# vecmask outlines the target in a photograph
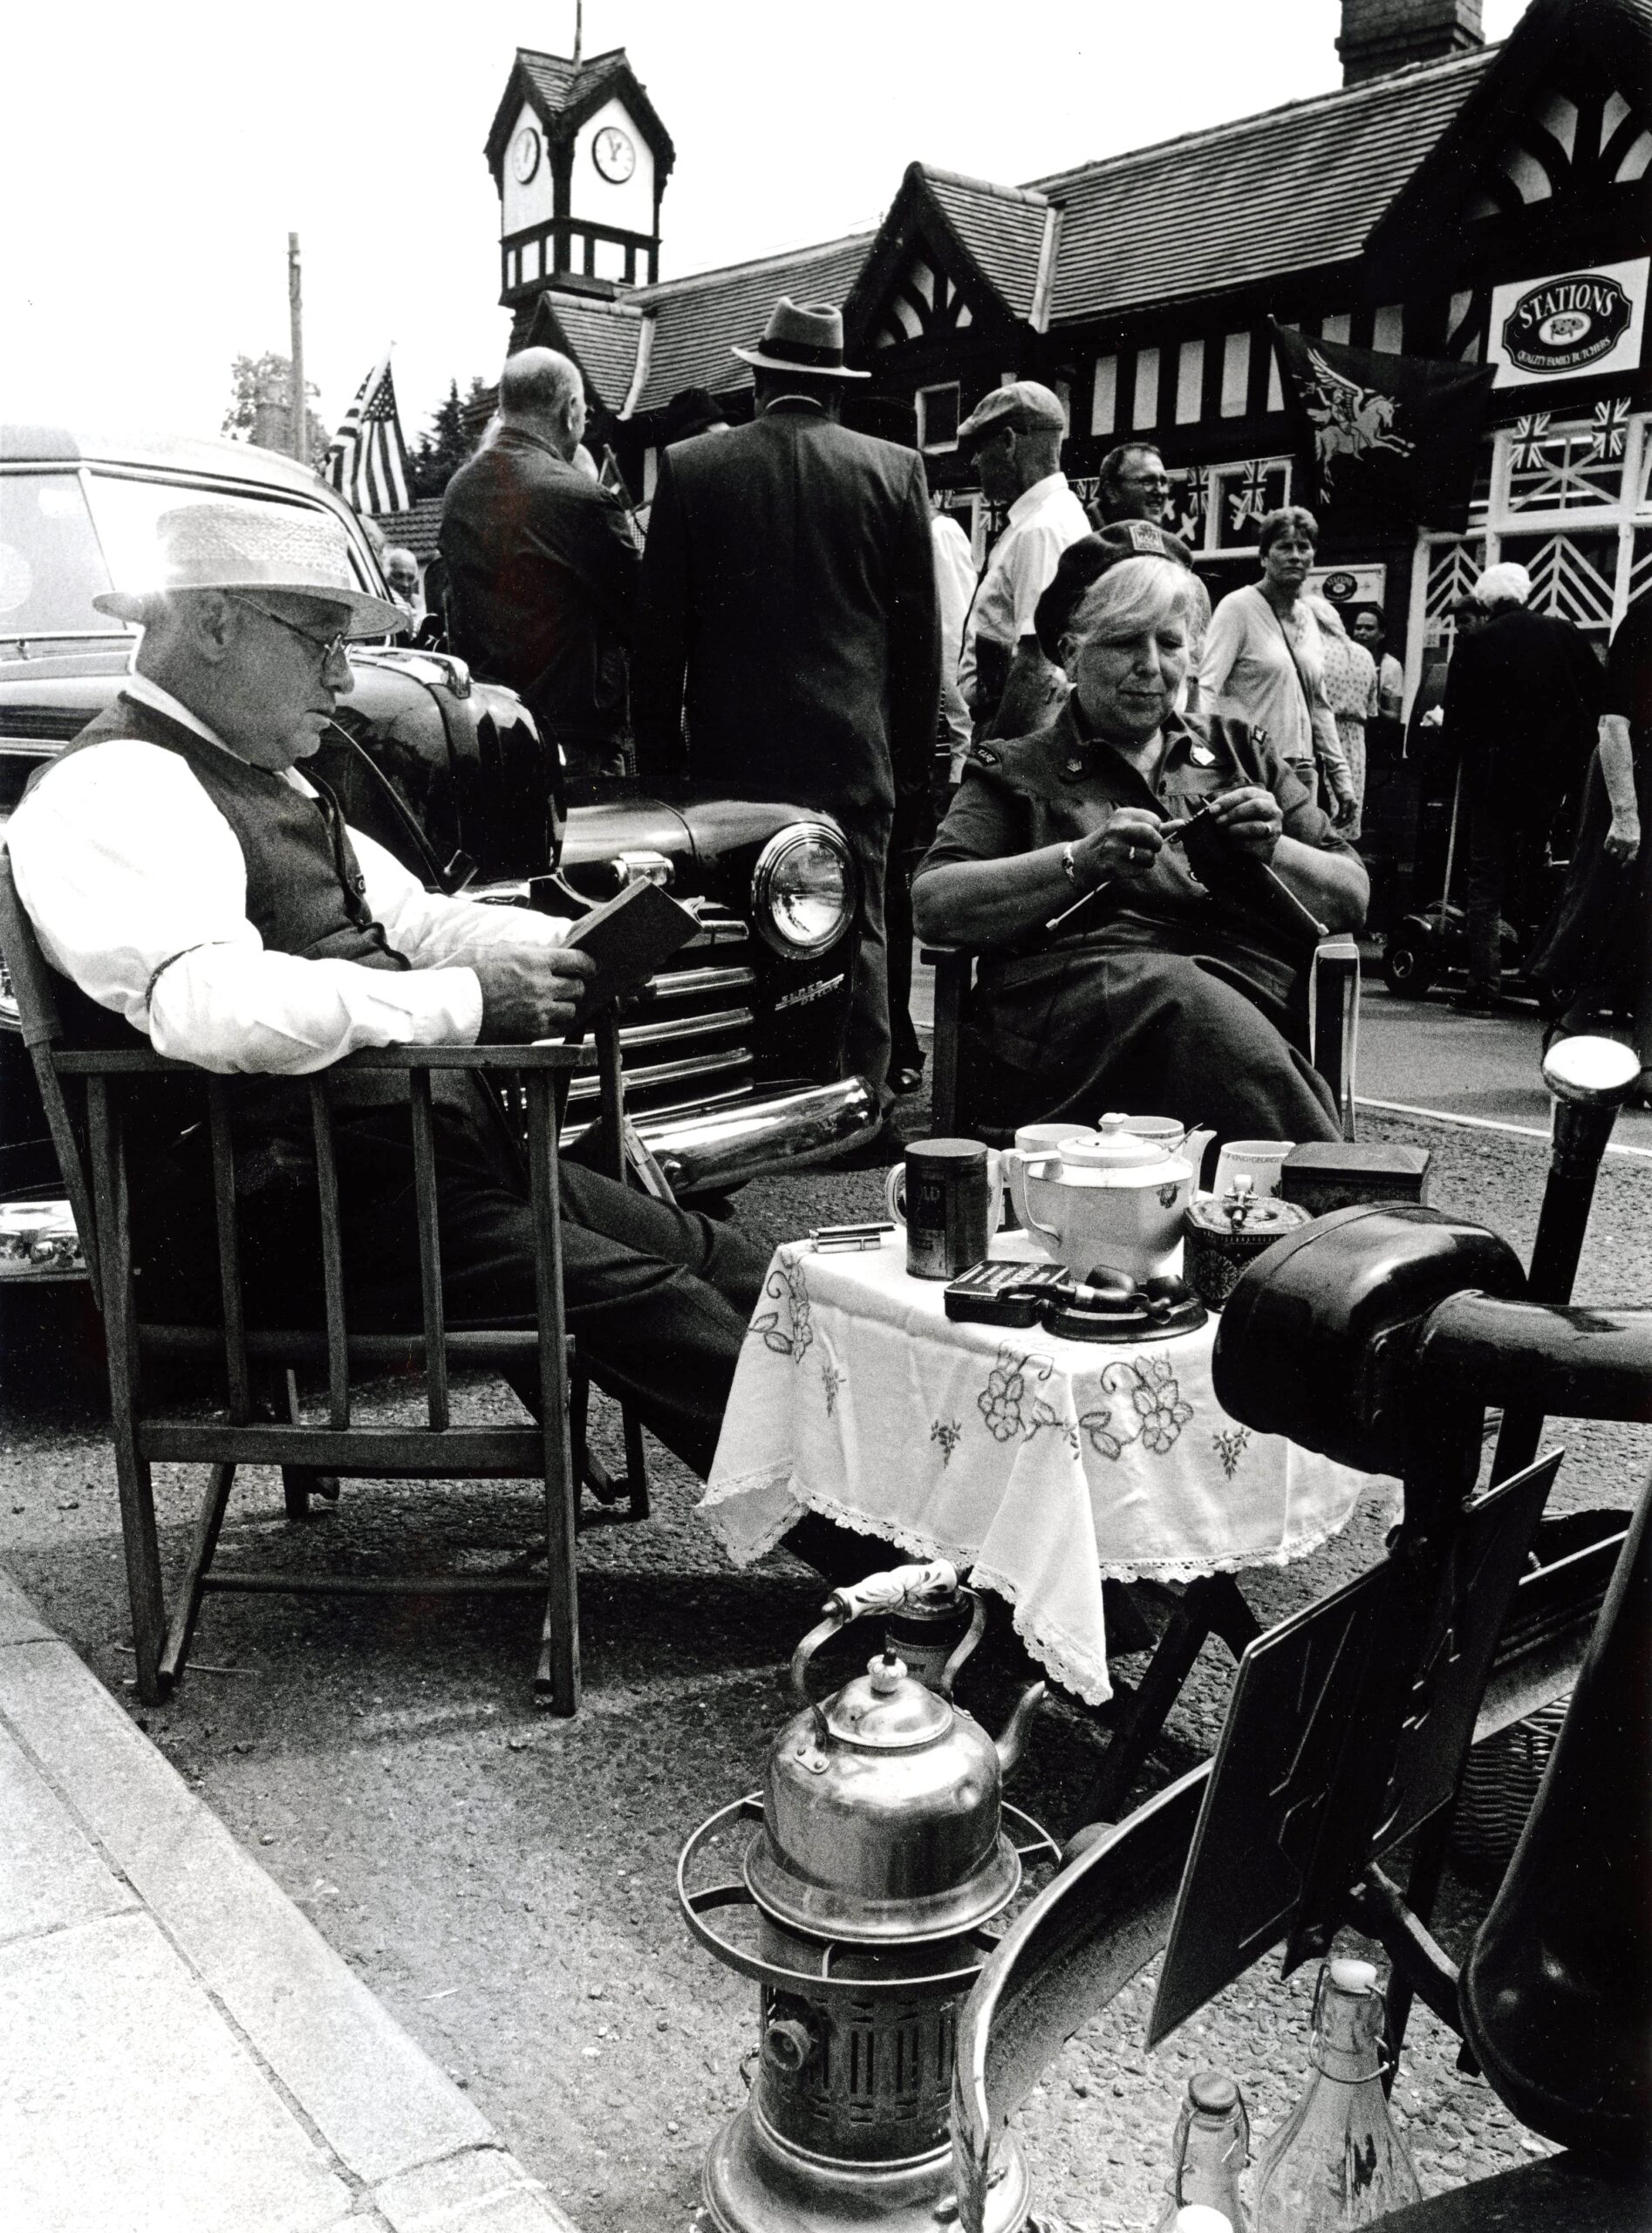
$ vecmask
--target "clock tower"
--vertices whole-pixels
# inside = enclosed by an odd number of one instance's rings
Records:
[[[671,140],[621,48],[581,60],[520,48],[486,144],[487,159],[501,200],[501,301],[525,325],[541,287],[586,283],[593,292],[611,293],[618,286],[647,284],[659,277],[659,203],[675,155]]]

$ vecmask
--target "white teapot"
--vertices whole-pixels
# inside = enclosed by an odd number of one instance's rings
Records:
[[[1194,1191],[1194,1168],[1187,1160],[1168,1155],[1155,1141],[1119,1130],[1078,1136],[1034,1155],[1011,1149],[1003,1157],[1015,1211],[1022,1226],[1049,1255],[1061,1260],[1081,1279],[1094,1267],[1106,1264],[1139,1280],[1175,1270],[1184,1216]]]

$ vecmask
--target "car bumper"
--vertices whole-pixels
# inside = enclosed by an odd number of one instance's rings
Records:
[[[856,1077],[690,1118],[640,1123],[636,1129],[678,1195],[721,1191],[781,1168],[816,1165],[870,1138],[881,1121],[877,1096],[864,1078]],[[44,1196],[26,1201],[0,1203],[0,1281],[43,1283],[86,1278],[87,1267],[66,1198]]]
[[[877,1095],[863,1077],[853,1076],[830,1084],[744,1103],[726,1110],[677,1120],[638,1121],[637,1130],[676,1193],[682,1195],[720,1191],[780,1169],[819,1164],[873,1137],[882,1119]]]

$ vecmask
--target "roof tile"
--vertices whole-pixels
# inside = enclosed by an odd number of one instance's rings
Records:
[[[981,271],[1014,316],[1025,318],[1031,311],[1049,206],[1048,199],[925,169],[925,182]]]
[[[659,408],[685,386],[701,386],[716,393],[729,393],[750,386],[751,372],[729,352],[735,343],[745,346],[758,339],[776,299],[783,294],[802,301],[842,303],[860,268],[874,236],[865,234],[637,290],[626,297],[654,318],[648,374],[636,407],[642,413]]]

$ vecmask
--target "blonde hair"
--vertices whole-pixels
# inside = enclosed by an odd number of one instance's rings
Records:
[[[1102,573],[1088,590],[1074,612],[1064,640],[1068,673],[1078,653],[1090,643],[1123,641],[1156,628],[1172,617],[1180,617],[1188,631],[1190,657],[1195,656],[1209,611],[1209,598],[1193,572],[1172,559],[1150,555],[1123,560]]]

